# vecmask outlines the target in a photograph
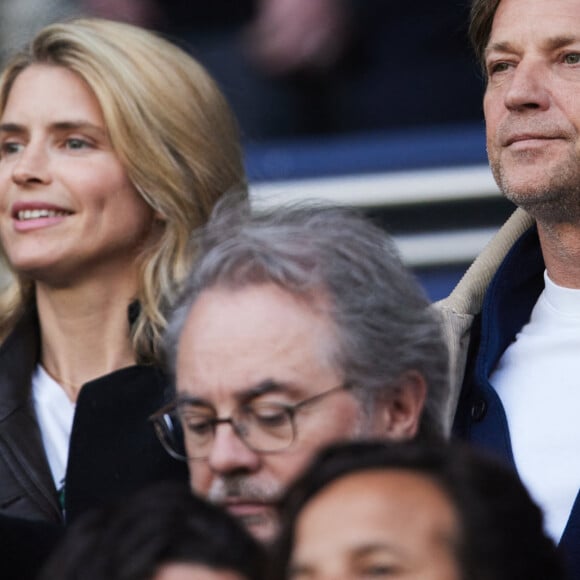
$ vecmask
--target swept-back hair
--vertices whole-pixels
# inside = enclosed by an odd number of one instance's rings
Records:
[[[407,371],[419,371],[429,386],[420,432],[425,435],[441,435],[444,402],[448,392],[447,350],[443,340],[439,317],[416,278],[403,264],[389,235],[353,210],[310,204],[280,207],[267,211],[251,212],[247,203],[228,199],[219,203],[209,222],[193,240],[200,252],[170,318],[165,344],[171,368],[175,369],[178,341],[188,314],[200,293],[213,287],[224,287],[233,290],[255,284],[272,283],[302,299],[312,308],[325,308],[333,324],[335,339],[333,362],[365,403],[371,404],[378,398],[392,394]]]
[[[470,41],[482,68],[484,68],[485,62],[485,52],[491,33],[493,22],[500,0],[473,0],[470,13],[469,35]]]
[[[40,31],[26,48],[12,57],[0,78],[0,116],[4,110],[12,87],[21,72],[32,65],[47,65],[63,67],[76,73],[88,84],[99,102],[112,145],[126,169],[133,185],[160,218],[161,235],[142,252],[139,291],[140,310],[132,329],[132,341],[138,359],[142,362],[158,362],[160,338],[166,324],[165,311],[185,275],[191,259],[188,241],[192,230],[206,221],[216,201],[225,191],[235,188],[244,190],[246,185],[237,124],[223,95],[206,70],[182,49],[151,32],[125,23],[89,18],[49,25]],[[7,334],[31,296],[33,284],[16,276],[14,282],[4,293],[0,311],[1,334]]]

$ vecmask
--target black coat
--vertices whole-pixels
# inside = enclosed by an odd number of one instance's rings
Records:
[[[59,526],[74,519],[85,510],[131,494],[147,484],[166,479],[187,480],[187,466],[171,458],[158,441],[148,417],[166,402],[168,380],[159,369],[149,366],[131,366],[99,378],[84,385],[77,400],[71,436],[65,486],[65,519],[63,514],[43,446],[31,399],[31,377],[38,360],[39,346],[38,322],[35,312],[29,312],[20,322],[0,348],[0,516],[51,523]],[[1,552],[10,550],[18,554],[17,539],[11,541],[11,549],[7,543],[10,528],[15,529],[14,538],[27,537],[17,531],[31,529],[28,523],[3,517],[0,522],[0,577],[7,578],[2,562],[6,561]],[[35,559],[33,545],[22,546],[22,555],[28,554],[28,560]],[[45,538],[49,526],[39,524],[38,535]],[[51,540],[47,540],[37,557],[41,561]]]

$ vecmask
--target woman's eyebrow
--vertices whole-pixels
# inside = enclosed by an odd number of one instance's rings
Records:
[[[27,132],[26,128],[22,125],[14,123],[2,123],[0,126],[0,133],[17,134],[23,134]]]
[[[59,131],[84,130],[103,135],[106,135],[106,130],[99,126],[84,120],[69,120],[53,122],[49,125],[49,129]],[[7,122],[0,124],[0,132],[14,134],[21,134],[29,132],[26,126],[18,123]]]

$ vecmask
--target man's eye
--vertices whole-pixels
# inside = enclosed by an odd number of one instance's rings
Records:
[[[213,429],[213,425],[212,421],[206,419],[184,418],[183,422],[184,426],[184,430],[188,432],[195,436],[201,437],[212,433]]]
[[[569,53],[564,56],[564,62],[567,64],[576,64],[580,63],[580,53]]]
[[[509,68],[509,64],[505,62],[496,62],[498,63],[493,63],[487,66],[488,75],[492,75],[498,73],[504,72]]]
[[[284,409],[280,407],[260,407],[251,409],[252,417],[256,424],[265,429],[274,429],[278,427],[282,427],[286,425],[288,421],[288,416]]]

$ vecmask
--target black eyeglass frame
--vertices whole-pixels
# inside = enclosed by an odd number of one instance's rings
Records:
[[[301,409],[326,397],[336,392],[343,391],[351,391],[355,386],[351,383],[346,381],[341,384],[302,400],[294,404],[278,403],[271,403],[287,415],[291,426],[292,436],[288,444],[283,447],[273,450],[266,450],[258,449],[247,441],[243,429],[236,420],[234,414],[227,417],[215,417],[208,420],[215,438],[216,427],[220,424],[229,423],[238,438],[250,449],[256,453],[263,454],[279,453],[289,448],[295,441],[297,432],[295,420],[295,416]],[[170,456],[181,461],[201,461],[207,459],[209,454],[198,457],[189,457],[176,451],[169,441],[175,440],[176,435],[172,428],[173,421],[166,419],[171,415],[182,405],[192,404],[186,399],[177,399],[166,405],[151,415],[148,420],[152,422],[159,440]]]

